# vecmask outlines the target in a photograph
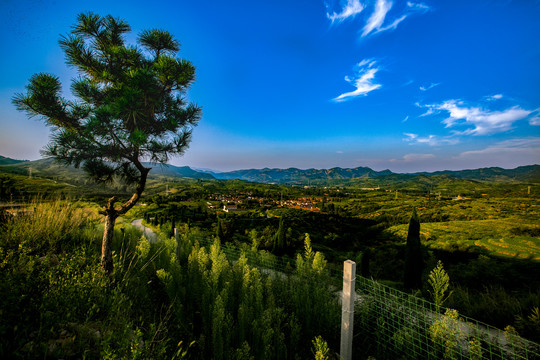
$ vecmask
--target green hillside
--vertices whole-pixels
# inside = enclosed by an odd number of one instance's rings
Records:
[[[5,157],[0,155],[0,165],[9,165],[19,163],[26,161],[27,160],[17,160]]]

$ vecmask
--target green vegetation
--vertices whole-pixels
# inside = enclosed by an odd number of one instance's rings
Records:
[[[227,258],[219,242],[215,242],[208,248],[197,243],[201,232],[184,226],[181,244],[178,248],[174,239],[162,237],[158,243],[150,243],[136,231],[121,221],[115,232],[113,247],[115,270],[110,277],[101,272],[99,260],[101,224],[92,216],[93,212],[85,203],[55,202],[29,204],[31,211],[14,217],[4,217],[1,225],[0,260],[0,357],[5,358],[60,358],[115,359],[182,358],[187,356],[194,359],[281,359],[312,358],[312,339],[320,335],[329,343],[328,347],[319,339],[316,352],[328,353],[328,348],[337,348],[340,313],[337,297],[329,290],[329,280],[323,255],[312,250],[306,236],[306,251],[298,256],[291,276],[285,277],[263,272],[250,266],[245,255],[233,264]],[[267,256],[256,251],[247,250],[251,256]]]
[[[444,269],[441,261],[439,260],[436,267],[429,273],[428,282],[432,290],[430,292],[433,302],[438,306],[442,306],[445,301],[447,300],[451,293],[447,295],[446,293],[448,290],[450,284],[450,280],[448,275]]]
[[[422,276],[424,265],[424,263],[420,238],[420,222],[416,210],[414,208],[409,222],[406,247],[405,252],[404,277],[404,287],[409,290],[414,289],[418,289],[422,287]]]
[[[491,254],[497,256],[512,258],[522,258],[540,261],[540,242],[538,238],[540,234],[540,225],[532,219],[523,219],[512,217],[507,219],[487,220],[452,221],[422,224],[421,236],[427,246],[432,249],[469,251]],[[405,230],[402,224],[389,228],[388,232],[401,237]]]
[[[198,227],[205,236],[215,235],[218,230],[224,233],[227,243],[250,245],[260,249],[290,256],[302,250],[304,234],[309,232],[313,248],[324,252],[331,268],[340,269],[342,260],[351,259],[359,263],[360,272],[401,289],[406,259],[406,241],[411,208],[416,208],[420,227],[421,252],[427,271],[422,272],[420,291],[427,298],[431,298],[427,274],[441,259],[451,280],[448,291],[452,294],[446,301],[447,306],[457,309],[461,313],[502,328],[513,323],[519,332],[532,333],[519,325],[517,319],[525,319],[540,302],[540,280],[536,275],[540,270],[538,259],[540,200],[536,194],[539,185],[531,185],[532,191],[528,194],[528,185],[472,183],[468,182],[463,189],[458,181],[454,189],[445,191],[456,195],[435,196],[417,190],[414,183],[409,189],[403,183],[401,192],[337,187],[317,188],[303,188],[249,183],[236,180],[224,181],[191,181],[169,182],[169,196],[162,191],[149,199],[144,210],[151,217],[174,219],[176,226],[187,224]],[[224,204],[237,203],[241,211],[226,213],[220,210]],[[310,211],[295,204],[301,203],[316,207],[322,211]],[[276,247],[280,234],[285,244],[284,251]],[[437,189],[448,184],[433,183],[433,188]],[[162,229],[167,230],[171,220],[166,220]],[[539,333],[529,338],[540,339]]]
[[[294,271],[308,253],[324,252],[324,259],[313,256],[313,262],[333,271],[341,271],[343,259],[351,259],[359,263],[359,273],[398,289],[403,289],[408,229],[412,209],[416,208],[420,229],[419,237],[425,266],[420,289],[414,293],[431,300],[434,289],[429,283],[429,273],[441,260],[449,279],[444,305],[457,310],[461,316],[471,317],[502,329],[509,325],[522,336],[540,342],[540,328],[536,309],[540,308],[539,250],[540,186],[535,183],[527,184],[489,183],[438,177],[425,177],[422,183],[404,181],[396,183],[372,179],[359,180],[356,186],[300,187],[252,183],[238,180],[199,180],[164,177],[150,177],[141,204],[118,220],[128,222],[137,219],[167,237],[172,236],[174,227],[179,228],[180,238],[191,246],[199,242],[199,251],[208,240],[219,236],[221,252],[233,247],[244,249],[250,266],[253,258],[268,259],[272,253],[283,256],[287,264],[280,267],[283,272]],[[58,179],[56,184],[40,174],[29,178],[27,173],[0,172],[7,185],[0,190],[4,202],[18,202],[34,194],[71,194],[78,198],[96,201],[101,207],[107,202],[107,195],[121,188],[114,184],[98,190],[81,185],[69,187],[69,180]],[[174,338],[183,340],[181,353],[210,355],[208,348],[201,349],[201,343],[209,344],[220,336],[190,324],[188,330],[178,330]],[[184,323],[195,324],[201,319],[196,303],[206,304],[200,296],[190,301],[191,294],[204,294],[204,286],[194,289],[186,285],[177,300],[185,309],[190,303],[198,318],[182,318]],[[336,332],[308,332],[302,335],[301,355],[315,356],[312,340],[321,334],[331,350],[337,349]],[[192,249],[183,247],[180,252],[170,251],[180,262],[182,281],[190,282],[185,272]],[[263,284],[268,275],[273,284],[272,291],[288,296],[287,302],[295,299],[285,285],[275,285],[281,280],[259,270]],[[234,343],[236,356],[259,358],[250,340],[246,343]],[[295,320],[303,327],[310,322],[307,310],[294,309]],[[148,329],[151,323],[157,326],[160,315],[152,315],[154,319],[143,324],[133,317],[129,321],[135,328]],[[233,309],[229,292],[222,294],[220,308]],[[283,323],[279,326],[287,339],[296,325]],[[284,308],[288,315],[295,305],[279,300],[276,306]],[[471,352],[486,350],[477,346],[480,339],[469,339]],[[232,279],[236,262],[224,267],[227,279]],[[222,318],[227,326],[236,327],[237,315]],[[403,329],[396,341],[406,343],[409,330]],[[153,270],[163,269],[159,276],[169,280],[167,267],[161,265]],[[176,343],[167,345],[166,354],[177,353]],[[315,291],[296,283],[299,294]],[[224,212],[223,205],[237,205],[238,211]],[[92,226],[103,229],[96,219],[91,219]],[[306,233],[309,233],[309,252],[306,247]],[[85,252],[86,256],[98,256],[95,252]],[[79,207],[88,207],[89,202],[79,203]],[[210,264],[205,262],[207,271],[212,272]],[[151,244],[149,249],[156,248],[159,244]],[[137,246],[137,234],[132,242]],[[175,243],[167,245],[174,250]],[[206,256],[212,252],[206,247]],[[225,337],[223,342],[234,341]],[[117,238],[123,233],[115,231]],[[118,268],[115,274],[124,271]]]
[[[99,183],[111,182],[115,178],[127,185],[135,185],[131,197],[120,206],[115,208],[117,198],[113,196],[108,200],[107,205],[100,213],[105,216],[101,263],[104,271],[111,273],[113,269],[112,250],[111,246],[116,219],[123,215],[135,205],[144,191],[148,174],[151,169],[143,166],[142,159],[149,159],[156,163],[166,163],[171,156],[183,154],[189,143],[192,130],[200,118],[201,109],[184,101],[186,91],[195,79],[195,69],[190,62],[175,57],[181,47],[169,32],[154,29],[143,31],[137,38],[138,47],[126,44],[124,36],[132,29],[125,21],[108,15],[104,17],[90,13],[79,15],[69,35],[61,37],[59,43],[66,56],[66,63],[77,69],[79,77],[72,81],[71,90],[78,101],[71,101],[62,97],[59,78],[50,74],[40,73],[32,76],[27,87],[27,94],[15,94],[13,101],[18,110],[26,112],[30,117],[39,116],[52,128],[51,139],[43,153],[63,164],[82,168],[90,178]]]

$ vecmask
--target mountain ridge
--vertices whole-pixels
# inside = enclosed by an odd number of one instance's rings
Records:
[[[301,169],[293,167],[285,169],[277,168],[247,169],[224,172],[216,172],[206,169],[202,171],[186,166],[164,165],[145,162],[144,165],[152,168],[150,177],[173,177],[199,179],[213,179],[224,180],[235,179],[263,183],[273,183],[298,185],[321,184],[328,182],[347,182],[365,179],[409,179],[420,176],[436,177],[441,176],[449,176],[457,179],[481,181],[512,182],[540,182],[540,165],[536,164],[517,167],[513,169],[506,169],[499,167],[488,167],[475,169],[455,170],[446,170],[431,172],[395,173],[390,170],[377,171],[367,167],[346,168],[336,167],[328,169]],[[28,173],[31,166],[34,175],[49,177],[77,177],[84,176],[82,170],[64,166],[57,163],[52,159],[41,159],[32,161],[18,160],[0,156],[0,170],[21,174]]]

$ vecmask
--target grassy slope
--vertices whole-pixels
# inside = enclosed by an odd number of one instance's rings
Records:
[[[178,259],[175,240],[162,238],[159,243],[150,244],[127,224],[118,224],[113,242],[115,270],[111,277],[104,276],[99,265],[101,225],[90,215],[95,207],[88,203],[55,202],[28,204],[34,211],[27,217],[0,217],[0,332],[0,358],[169,359],[184,358],[186,346],[193,341],[189,351],[192,358],[260,358],[277,359],[310,357],[311,341],[315,335],[323,335],[336,349],[339,330],[339,306],[320,271],[311,264],[317,257],[306,260],[304,272],[298,272],[291,282],[272,279],[247,265],[246,260],[239,259],[235,264],[229,263],[217,243],[209,250],[195,246],[188,233],[183,234],[181,255]]]
[[[475,250],[474,248],[484,249],[493,255],[509,257],[528,258],[540,261],[540,238],[538,237],[519,234],[519,228],[533,229],[540,230],[540,226],[535,221],[525,221],[514,218],[506,218],[508,219],[455,221],[428,223],[421,224],[421,237],[424,244],[430,248],[435,249],[450,250],[456,248],[460,250]],[[390,227],[387,232],[406,241],[408,225],[403,224]]]

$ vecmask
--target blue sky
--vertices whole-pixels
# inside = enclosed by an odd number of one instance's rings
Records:
[[[66,66],[58,42],[60,35],[68,32],[78,13],[90,11],[124,18],[132,27],[131,41],[143,29],[158,28],[170,31],[181,43],[180,57],[190,60],[197,67],[197,79],[188,96],[203,108],[203,118],[194,132],[191,145],[184,156],[173,160],[172,164],[219,170],[272,167],[320,168],[369,166],[377,170],[389,169],[398,172],[428,171],[499,166],[508,168],[540,162],[540,1],[477,0],[473,1],[324,0],[196,1],[45,1],[5,0],[0,3],[3,20],[0,24],[0,79],[0,155],[22,159],[36,159],[48,140],[49,130],[39,121],[16,111],[11,103],[12,94],[23,91],[31,74],[48,71],[61,77],[67,95],[75,72]]]

